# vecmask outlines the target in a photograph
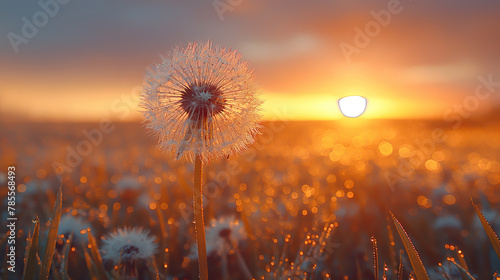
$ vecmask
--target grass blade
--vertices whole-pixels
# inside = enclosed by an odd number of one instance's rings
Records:
[[[377,280],[378,280],[379,273],[378,268],[378,253],[377,240],[372,236],[371,240],[373,245],[373,259],[374,275],[374,279]]]
[[[396,272],[398,268],[397,257],[397,255],[395,245],[395,241],[392,226],[391,228],[391,223],[390,219],[388,215],[386,215],[386,224],[389,241],[389,254],[393,272]]]
[[[467,270],[452,259],[451,258],[451,262],[460,270],[461,274],[462,274],[462,279],[469,279],[476,280]],[[464,274],[466,277],[463,276]]]
[[[469,268],[464,257],[464,254],[462,250],[457,250],[457,255],[459,262],[459,263],[464,269],[468,271],[469,269]]]
[[[90,275],[90,279],[92,280],[96,280],[98,279],[97,272],[96,268],[89,254],[86,249],[85,247],[84,250],[84,255],[86,264]]]
[[[423,264],[415,248],[408,235],[401,224],[391,212],[391,215],[397,230],[403,242],[406,251],[408,255],[415,274],[417,280],[429,280],[427,273]]]
[[[97,275],[100,280],[104,280],[108,279],[103,263],[102,258],[98,250],[97,244],[95,239],[90,231],[87,231],[89,241],[90,253],[94,264],[96,269]]]
[[[398,276],[397,278],[398,280],[402,280],[403,278],[403,271],[404,267],[403,269],[402,256],[403,252],[404,251],[400,250],[399,261],[398,271],[397,276]],[[360,277],[359,279],[361,279]]]
[[[161,237],[160,242],[162,251],[161,258],[161,266],[165,273],[168,275],[169,254],[166,250],[168,247],[167,241],[167,237],[168,235],[164,218],[162,211],[160,207],[157,207],[156,210],[161,231]]]
[[[464,257],[463,251],[458,249],[458,247],[456,247],[457,253],[457,258],[459,263],[461,276],[462,276],[462,279],[469,279],[468,271],[469,269]],[[472,279],[474,279],[473,277]]]
[[[35,271],[37,266],[37,262],[36,255],[38,250],[39,228],[40,226],[38,217],[36,217],[35,229],[31,238],[29,238],[28,243],[27,249],[29,253],[28,252],[27,258],[25,264],[23,280],[29,280],[34,279]]]
[[[475,205],[471,196],[471,202],[476,212],[485,231],[491,243],[499,258],[500,260],[500,241],[497,235],[492,228],[480,210],[478,206]]]
[[[39,276],[38,280],[44,280],[48,279],[53,259],[57,237],[58,228],[61,215],[62,211],[62,185],[61,183],[54,206],[53,214],[52,215],[49,229],[47,239],[45,251]]]
[[[53,261],[52,264],[52,270],[51,279],[56,280],[62,280],[62,277],[60,272],[57,268],[56,262]]]
[[[63,249],[61,269],[61,276],[63,280],[68,280],[70,279],[68,275],[68,266],[69,260],[68,258],[71,245],[73,238],[73,233],[71,233],[65,243]]]

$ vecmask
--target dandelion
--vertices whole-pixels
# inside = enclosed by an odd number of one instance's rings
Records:
[[[242,223],[232,217],[224,217],[217,220],[212,220],[210,226],[206,228],[207,250],[207,254],[218,254],[216,255],[228,254],[232,246],[237,247],[239,241],[247,239],[247,235],[244,227]],[[229,240],[230,244],[227,244]]]
[[[188,45],[184,50],[175,50],[170,56],[163,58],[161,63],[153,66],[146,76],[146,84],[143,88],[141,106],[144,110],[144,114],[148,127],[158,138],[161,150],[175,152],[177,159],[184,157],[191,159],[195,156],[199,156],[205,163],[213,158],[222,157],[242,150],[254,142],[254,137],[258,130],[259,108],[261,102],[258,96],[253,71],[249,70],[247,63],[241,60],[241,56],[238,52],[224,49],[209,42],[200,44],[194,43]]]
[[[254,142],[254,138],[259,128],[259,107],[262,102],[258,97],[254,75],[238,52],[225,49],[208,43],[192,43],[182,50],[176,49],[167,57],[163,58],[161,63],[153,66],[146,76],[146,82],[142,92],[141,103],[148,129],[158,138],[160,150],[174,152],[177,159],[186,158],[191,160],[195,157],[194,180],[194,211],[200,275],[201,280],[208,279],[208,272],[203,214],[202,185],[202,164],[216,158],[222,158],[241,151]]]
[[[53,190],[52,186],[49,181],[45,180],[33,180],[26,184],[26,189],[23,193],[24,196],[30,195],[36,196],[38,195],[47,193],[49,191],[53,192]]]
[[[444,216],[439,216],[434,222],[432,226],[435,230],[441,230],[445,229],[458,230],[462,229],[462,224],[460,220],[456,217],[451,215],[442,215]]]
[[[246,264],[238,249],[239,242],[246,239],[247,235],[244,226],[237,220],[233,216],[228,217],[224,217],[217,220],[212,220],[210,226],[206,230],[206,237],[208,245],[206,249],[208,255],[215,254],[221,257],[223,278],[228,280],[228,266],[227,255],[234,252],[244,275],[249,279],[253,279],[247,265]]]
[[[146,260],[152,257],[155,253],[157,249],[157,245],[155,242],[155,238],[150,236],[148,231],[141,228],[121,228],[123,229],[118,229],[114,232],[104,237],[101,251],[103,260],[109,260],[116,264],[118,264],[120,260],[125,263],[130,263],[139,260]]]
[[[128,204],[135,204],[135,203],[137,199],[140,194],[140,192],[143,188],[143,186],[138,182],[136,178],[130,175],[127,175],[120,179],[120,180],[116,185],[116,189],[118,192],[121,200],[122,200]]]
[[[65,213],[61,218],[59,224],[58,231],[58,235],[63,234],[67,237],[73,232],[73,240],[80,242],[87,242],[88,240],[87,235],[81,234],[91,228],[91,225],[80,217],[74,216],[69,213]]]
[[[116,188],[120,193],[130,191],[136,191],[141,190],[142,186],[141,185],[134,176],[129,175],[125,175],[127,176],[122,177],[116,185]]]

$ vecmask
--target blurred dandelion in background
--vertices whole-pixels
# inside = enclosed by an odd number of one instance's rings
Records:
[[[69,213],[65,213],[67,214],[62,215],[59,223],[58,231],[58,235],[62,234],[67,237],[73,232],[73,240],[74,240],[80,243],[83,242],[87,242],[88,239],[87,236],[82,234],[82,231],[86,231],[92,228],[91,226],[84,218],[72,215]]]
[[[101,249],[103,260],[108,260],[116,264],[121,260],[122,262],[129,263],[139,260],[146,260],[152,257],[156,253],[157,245],[155,242],[155,237],[150,236],[148,231],[141,228],[121,228],[104,237],[102,241],[102,249]]]
[[[239,241],[247,239],[247,235],[243,225],[239,220],[234,219],[234,217],[224,217],[217,220],[212,220],[209,227],[206,230],[207,245],[207,250],[208,254],[215,253],[219,255],[223,254],[227,254],[233,247],[237,247]]]
[[[232,216],[226,216],[218,219],[214,219],[210,222],[210,226],[206,230],[206,234],[207,246],[206,250],[208,255],[218,256],[221,260],[221,265],[222,277],[224,280],[229,279],[228,258],[229,255],[235,255],[239,266],[242,272],[243,272],[247,279],[254,279],[245,261],[238,248],[239,243],[245,241],[248,237],[243,224]],[[191,257],[196,258],[195,254],[191,253]],[[198,248],[192,248],[195,250]]]

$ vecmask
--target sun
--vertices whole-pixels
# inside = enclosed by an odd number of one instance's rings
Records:
[[[365,112],[367,104],[367,99],[361,96],[348,96],[342,98],[338,100],[338,105],[343,115],[350,118],[355,118],[360,116]]]

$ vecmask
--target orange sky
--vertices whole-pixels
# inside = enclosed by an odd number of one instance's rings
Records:
[[[37,120],[95,121],[105,117],[126,121],[141,119],[136,110],[138,89],[147,66],[177,45],[197,40],[207,40],[240,50],[255,70],[263,92],[265,119],[283,118],[299,120],[337,119],[342,117],[337,106],[337,99],[349,95],[362,95],[368,99],[368,106],[363,118],[442,118],[451,108],[473,98],[478,82],[477,77],[491,75],[493,81],[500,81],[500,18],[500,3],[489,1],[390,1],[345,3],[341,1],[290,1],[285,4],[271,1],[244,1],[221,14],[210,1],[173,1],[169,3],[120,1],[93,1],[67,3],[25,44],[19,44],[17,54],[8,34],[22,35],[23,17],[30,19],[41,7],[34,3],[1,2],[0,7],[0,31],[4,39],[0,41],[0,118],[11,120]],[[500,85],[498,90],[472,110],[476,116],[500,105]],[[386,22],[376,23],[377,16]],[[346,50],[356,50],[346,56]]]

